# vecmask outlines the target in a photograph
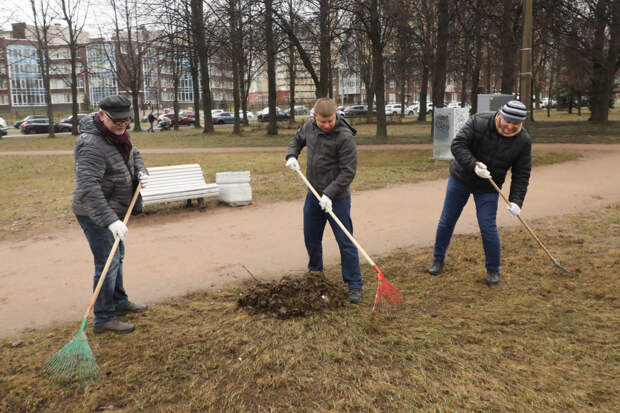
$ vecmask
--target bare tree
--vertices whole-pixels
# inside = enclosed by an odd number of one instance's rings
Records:
[[[71,0],[60,0],[60,10],[62,18],[67,26],[67,35],[64,39],[69,48],[70,56],[71,60],[70,83],[72,99],[72,135],[78,135],[78,113],[79,109],[78,98],[78,88],[77,65],[79,61],[79,42],[88,13],[88,3],[76,0],[72,4]],[[88,67],[82,69],[87,73]]]
[[[47,113],[49,124],[48,135],[51,139],[55,137],[54,120],[50,88],[50,58],[49,53],[51,42],[52,11],[49,3],[42,0],[30,0],[33,16],[34,30],[34,34],[36,41],[38,61],[45,93],[45,100],[47,107]]]
[[[205,119],[203,133],[212,133],[214,130],[211,113],[212,105],[212,100],[210,87],[209,64],[209,56],[206,41],[205,20],[202,0],[191,0],[192,34],[195,40],[195,53],[199,56],[201,80],[202,92],[202,99]]]
[[[266,47],[265,47],[267,67],[268,87],[269,122],[267,132],[270,135],[278,135],[276,104],[276,66],[276,51],[274,42],[273,23],[273,0],[264,0],[264,4],[265,8],[264,13],[264,21],[265,39]]]

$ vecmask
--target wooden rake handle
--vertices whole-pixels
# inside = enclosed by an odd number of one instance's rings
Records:
[[[524,227],[539,245],[553,262],[557,262],[557,260],[553,257],[549,251],[535,234],[526,222],[522,219],[520,215],[516,216]],[[511,206],[511,203],[501,191],[492,178],[488,178],[488,180],[492,185],[508,206]]]
[[[373,268],[377,270],[376,265],[374,262],[361,246],[350,233],[342,223],[333,212],[331,209],[327,210],[327,211],[342,230],[358,249]],[[302,179],[306,185],[320,202],[321,197],[308,180],[301,170],[297,169],[296,171]]]
[[[99,279],[98,283],[92,296],[91,301],[85,313],[83,318],[86,319],[89,315],[93,308],[101,288],[105,279],[113,258],[120,242],[120,237],[116,235],[114,243],[111,249],[108,257],[102,272]],[[141,183],[139,182],[124,218],[123,223],[127,225],[133,209],[136,202],[141,189]]]

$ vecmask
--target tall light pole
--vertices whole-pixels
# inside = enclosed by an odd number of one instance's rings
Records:
[[[524,15],[521,54],[520,87],[520,97],[521,101],[527,107],[528,115],[525,121],[526,128],[532,116],[532,43],[533,21],[533,0],[523,0],[523,7]]]

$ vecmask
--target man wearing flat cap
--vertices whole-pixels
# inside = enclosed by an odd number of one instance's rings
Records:
[[[81,133],[76,142],[74,152],[75,187],[73,193],[72,208],[87,239],[94,258],[95,267],[93,285],[94,289],[102,272],[116,237],[121,239],[109,268],[104,282],[94,306],[94,333],[110,331],[117,333],[130,333],[135,329],[133,324],[116,318],[129,312],[141,312],[146,310],[147,306],[134,303],[129,300],[123,285],[123,270],[122,265],[125,251],[124,240],[128,230],[122,220],[126,213],[139,180],[143,188],[148,185],[148,172],[145,167],[139,151],[131,142],[127,130],[130,120],[131,103],[126,97],[118,95],[104,97],[99,103],[100,110],[81,120]]]
[[[509,169],[512,174],[509,199],[511,205],[507,208],[514,217],[519,215],[527,191],[531,169],[531,141],[527,131],[521,126],[527,115],[526,106],[519,101],[513,100],[504,105],[499,111],[476,114],[468,120],[452,142],[451,149],[454,159],[450,166],[450,175],[443,207],[436,234],[433,263],[428,270],[431,275],[438,275],[443,271],[445,257],[455,225],[470,195],[474,197],[477,218],[482,237],[487,275],[485,281],[488,286],[500,283],[500,240],[496,223],[496,219],[499,195],[488,179],[492,179],[501,188]]]

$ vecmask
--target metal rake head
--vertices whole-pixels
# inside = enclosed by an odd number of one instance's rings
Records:
[[[70,342],[49,358],[42,367],[41,375],[53,382],[64,385],[70,385],[73,381],[74,374],[76,374],[81,388],[95,383],[103,377],[93,353],[90,348],[85,332],[85,328],[86,322],[83,322],[81,327]]]

